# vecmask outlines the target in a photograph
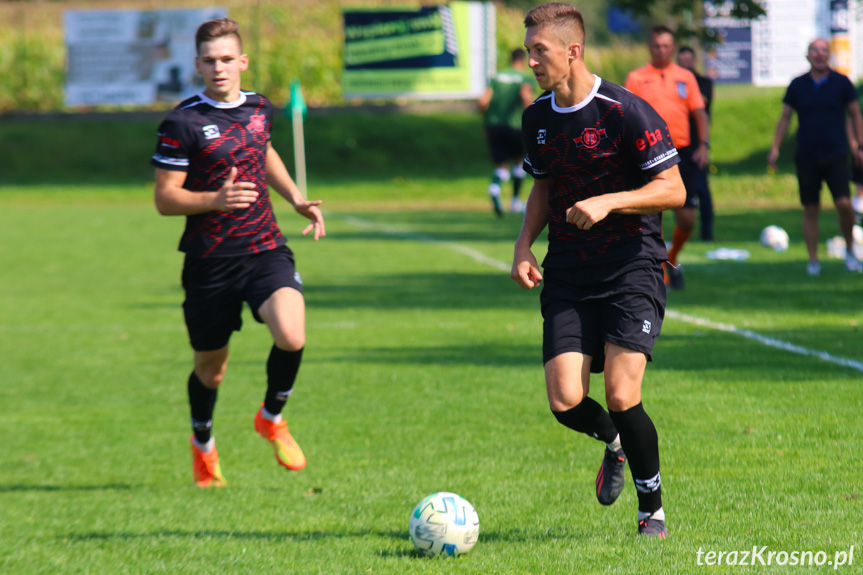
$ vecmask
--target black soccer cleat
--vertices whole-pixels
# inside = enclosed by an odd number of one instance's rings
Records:
[[[650,515],[638,522],[638,536],[653,537],[663,539],[667,538],[668,534],[664,520],[654,519]]]
[[[606,447],[603,460],[596,479],[596,493],[598,501],[603,505],[610,505],[614,503],[621,493],[624,485],[625,463],[626,459],[623,450],[611,451]]]
[[[675,290],[680,290],[684,289],[684,282],[682,266],[678,264],[679,265],[674,265],[668,264],[668,274],[671,288]]]

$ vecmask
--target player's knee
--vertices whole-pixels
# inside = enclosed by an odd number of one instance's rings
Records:
[[[557,421],[562,425],[570,429],[583,433],[590,433],[594,425],[595,413],[591,413],[591,408],[582,401],[576,405],[567,407],[562,404],[552,407],[552,413]]]
[[[636,405],[641,401],[640,394],[633,393],[626,390],[610,390],[606,392],[606,402],[609,410],[618,412],[627,410]]]
[[[578,402],[571,401],[567,401],[563,399],[557,398],[549,398],[549,407],[556,417],[558,413],[565,412],[577,407]]]
[[[211,389],[215,389],[219,387],[225,378],[226,366],[212,367],[202,366],[204,367],[197,367],[195,371],[199,379],[204,386]]]
[[[295,333],[289,334],[283,333],[274,337],[274,344],[280,349],[287,351],[297,351],[304,348],[305,344],[305,333]]]

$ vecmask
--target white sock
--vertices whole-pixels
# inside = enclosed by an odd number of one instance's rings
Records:
[[[609,450],[614,452],[618,451],[622,448],[619,436],[619,433],[614,439],[612,442],[606,444]]]
[[[660,509],[652,513],[642,512],[640,509],[637,514],[637,520],[641,521],[645,519],[650,518],[657,520],[664,521],[665,519],[664,511],[661,507]]]
[[[210,453],[215,447],[214,437],[210,436],[212,437],[204,444],[199,443],[196,439],[193,439],[194,444],[199,451],[206,454]]]
[[[261,414],[263,418],[277,424],[281,422],[282,418],[281,414],[272,414],[267,411],[265,407],[261,407]]]

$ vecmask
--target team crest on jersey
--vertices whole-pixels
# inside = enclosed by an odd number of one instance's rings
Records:
[[[247,130],[253,133],[265,131],[265,122],[266,116],[259,114],[255,115],[250,115],[250,123],[246,126]]]
[[[683,81],[676,81],[678,95],[683,99],[688,99],[688,91],[686,83]]]
[[[545,144],[546,142],[546,129],[539,129],[537,133],[537,144]]]
[[[595,148],[601,140],[607,138],[607,134],[605,129],[589,128],[585,128],[580,136],[573,139],[578,149],[583,147],[590,148]]]
[[[205,139],[209,140],[211,139],[215,139],[220,137],[220,133],[218,125],[207,125],[202,128],[204,135]]]

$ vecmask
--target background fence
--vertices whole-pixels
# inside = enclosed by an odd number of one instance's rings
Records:
[[[421,3],[398,0],[225,0],[167,2],[136,0],[127,2],[56,2],[36,1],[0,2],[0,113],[14,111],[64,111],[63,94],[65,78],[66,56],[63,34],[63,14],[64,10],[105,9],[145,10],[223,6],[231,17],[240,23],[246,52],[250,55],[250,68],[244,77],[244,86],[268,95],[276,105],[283,106],[289,99],[290,79],[301,79],[307,103],[311,106],[344,105],[340,82],[343,39],[341,9],[347,6],[408,5]],[[590,68],[611,81],[622,82],[627,72],[647,61],[647,49],[615,41],[603,46],[589,44],[593,35],[608,39],[604,21],[596,23],[596,33],[592,33],[588,19],[588,45],[586,59]],[[499,64],[505,63],[508,53],[523,42],[523,9],[496,2],[496,23]],[[169,107],[172,104],[154,104],[153,109]]]

